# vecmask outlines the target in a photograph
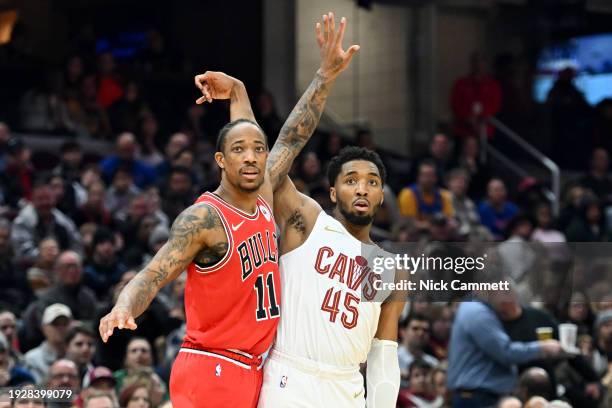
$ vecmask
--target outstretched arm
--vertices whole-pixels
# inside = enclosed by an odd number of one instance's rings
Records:
[[[211,102],[215,99],[230,99],[230,120],[234,121],[238,119],[247,119],[255,121],[255,117],[253,113],[246,89],[243,82],[222,72],[208,71],[203,74],[196,75],[194,79],[196,85],[204,95],[196,100],[196,104],[201,104],[207,101]]]
[[[136,328],[135,319],[145,311],[160,289],[183,272],[191,261],[199,254],[205,257],[208,249],[218,252],[227,251],[227,244],[224,231],[218,215],[215,210],[204,204],[190,206],[180,214],[173,224],[168,241],[157,253],[147,266],[136,275],[125,287],[120,293],[116,303],[111,312],[101,319],[99,327],[100,334],[104,342],[111,336],[115,328],[128,328],[132,330]],[[198,259],[198,261],[206,262],[206,259]]]
[[[395,408],[400,386],[400,370],[398,358],[398,323],[406,303],[408,291],[394,290],[387,297],[381,308],[377,329],[367,359],[366,377],[367,397],[366,406],[376,408]],[[401,269],[395,271],[394,276],[395,283],[406,282],[410,277],[408,271]],[[386,274],[381,275],[383,281]]]
[[[400,386],[400,370],[397,351],[398,347],[398,321],[404,306],[404,302],[396,301],[389,301],[382,304],[377,331],[373,340],[371,348],[367,358],[366,378],[367,396],[367,406],[375,408],[391,408],[395,407]]]
[[[277,189],[287,175],[296,157],[312,135],[319,121],[332,85],[339,74],[347,68],[353,55],[359,50],[359,46],[353,45],[346,52],[342,48],[342,42],[346,26],[346,19],[342,17],[338,31],[336,31],[333,13],[328,14],[323,16],[323,25],[317,23],[315,29],[321,56],[321,64],[313,80],[292,111],[281,130],[279,136],[268,157],[266,170],[273,192]]]

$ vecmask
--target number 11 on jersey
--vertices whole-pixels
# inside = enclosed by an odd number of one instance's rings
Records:
[[[257,301],[256,320],[259,321],[274,318],[280,316],[280,309],[276,300],[274,285],[273,273],[269,272],[267,275],[265,285],[268,289],[269,305],[270,305],[267,309],[264,304],[265,302],[265,294],[264,279],[263,275],[259,275],[256,280],[254,287],[257,297]]]

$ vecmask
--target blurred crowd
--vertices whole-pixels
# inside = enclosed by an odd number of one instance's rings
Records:
[[[111,52],[70,55],[63,68],[41,76],[41,83],[24,92],[19,103],[20,122],[0,124],[0,387],[34,384],[47,388],[70,388],[78,391],[72,404],[78,407],[157,407],[167,403],[169,372],[185,332],[183,302],[184,274],[161,292],[140,318],[135,332],[120,330],[103,344],[96,330],[100,318],[109,311],[119,292],[167,241],[171,222],[203,192],[217,187],[221,176],[213,160],[215,134],[228,119],[227,111],[203,105],[190,105],[182,118],[169,118],[147,95],[151,93],[133,78],[168,63],[162,39],[154,39],[149,51],[119,65]],[[450,407],[451,395],[498,400],[498,407],[586,407],[612,407],[612,300],[607,293],[570,292],[562,296],[529,297],[543,257],[551,274],[572,269],[564,242],[609,242],[612,238],[612,182],[609,171],[609,145],[592,149],[588,168],[565,184],[559,214],[555,214],[540,180],[528,178],[515,182],[481,159],[479,142],[475,135],[479,120],[497,114],[505,100],[504,86],[484,73],[481,59],[473,56],[473,71],[455,85],[451,99],[456,124],[433,135],[423,154],[407,158],[376,147],[376,135],[364,128],[348,135],[318,131],[296,162],[291,174],[298,189],[316,199],[327,212],[333,208],[324,171],[329,160],[349,143],[377,150],[388,167],[389,179],[385,187],[385,202],[377,215],[372,236],[381,243],[402,242],[427,246],[463,242],[500,242],[500,254],[517,288],[514,296],[477,302],[441,301],[424,296],[411,298],[400,325],[399,353],[403,381],[397,407]],[[577,353],[568,358],[537,348],[538,328],[552,328],[552,338],[558,338],[558,325],[566,321],[578,326]],[[257,119],[273,144],[283,123],[270,93],[264,92],[253,99]],[[59,153],[41,155],[12,130],[62,139]],[[90,140],[107,140],[113,149],[108,155],[87,149]]]

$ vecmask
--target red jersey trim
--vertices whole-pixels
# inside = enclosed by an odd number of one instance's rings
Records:
[[[195,271],[199,273],[210,273],[214,272],[224,266],[229,260],[233,251],[234,244],[232,236],[230,232],[229,226],[225,218],[222,213],[219,209],[215,204],[209,201],[205,204],[211,205],[217,212],[222,222],[228,242],[228,249],[226,253],[223,258],[216,263],[208,267],[202,267],[198,265],[194,261]]]
[[[259,208],[260,207],[256,206],[256,210],[253,214],[249,214],[225,201],[219,196],[215,194],[210,192],[206,192],[205,194],[212,198],[225,207],[231,210],[241,216],[250,220],[254,220],[258,217],[259,213]]]

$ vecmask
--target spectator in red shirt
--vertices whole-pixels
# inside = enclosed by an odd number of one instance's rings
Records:
[[[105,109],[109,108],[113,103],[123,98],[124,90],[121,79],[119,77],[115,72],[115,63],[113,55],[111,52],[104,52],[98,56],[98,65],[99,73],[98,82],[99,84],[97,98],[99,104]]]
[[[501,106],[501,88],[498,82],[487,73],[487,65],[485,60],[481,54],[476,52],[471,55],[470,63],[471,69],[468,75],[460,78],[455,82],[451,94],[450,103],[455,119],[454,132],[457,136],[464,137],[474,136],[479,134],[479,125],[481,121],[497,114]],[[493,133],[493,127],[487,126],[487,135],[491,137]]]

